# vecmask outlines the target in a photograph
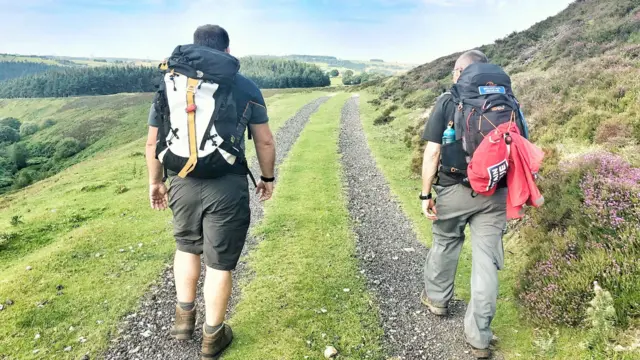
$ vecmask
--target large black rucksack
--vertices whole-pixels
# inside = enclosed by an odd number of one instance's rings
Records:
[[[455,129],[456,137],[454,142],[443,145],[441,151],[441,164],[439,170],[439,185],[448,186],[461,183],[470,187],[467,175],[467,167],[473,157],[483,155],[474,153],[485,136],[502,124],[510,122],[516,123],[523,136],[527,135],[527,127],[518,102],[514,95],[512,90],[510,77],[498,65],[483,63],[477,63],[469,66],[463,71],[458,81],[451,89],[451,95],[456,107],[455,115],[449,125]]]
[[[171,57],[160,66],[164,74],[154,101],[154,105],[160,124],[156,149],[156,156],[165,168],[165,177],[168,169],[181,177],[214,178],[222,176],[239,167],[246,167],[246,160],[241,144],[247,125],[245,120],[237,115],[236,103],[233,94],[235,78],[240,66],[239,61],[231,55],[207,47],[194,45],[185,45],[176,47]]]

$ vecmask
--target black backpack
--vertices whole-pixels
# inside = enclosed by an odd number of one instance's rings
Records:
[[[455,116],[449,125],[455,129],[456,137],[454,142],[443,145],[441,151],[441,164],[439,170],[439,185],[448,186],[461,183],[466,186],[470,186],[467,176],[467,167],[473,156],[483,156],[475,152],[485,136],[502,124],[510,122],[516,123],[523,136],[528,136],[528,130],[518,102],[514,95],[512,90],[510,77],[498,65],[483,63],[477,63],[469,66],[463,71],[458,81],[451,89],[451,95],[456,107]]]
[[[156,157],[163,164],[166,178],[167,170],[177,173],[179,177],[215,178],[227,174],[240,167],[247,169],[245,156],[241,144],[247,125],[246,120],[237,115],[236,103],[233,94],[235,79],[240,67],[239,61],[229,54],[206,47],[194,45],[184,45],[176,48],[169,59],[160,65],[163,77],[154,101],[155,110],[160,124],[156,149]]]

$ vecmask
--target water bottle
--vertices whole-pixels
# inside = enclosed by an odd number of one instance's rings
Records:
[[[450,144],[451,143],[455,142],[456,138],[456,133],[452,126],[453,125],[449,125],[447,129],[444,131],[442,141],[442,145]]]

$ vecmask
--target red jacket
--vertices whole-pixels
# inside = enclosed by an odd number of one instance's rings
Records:
[[[501,125],[484,139],[476,151],[468,167],[468,175],[470,183],[475,192],[482,195],[489,196],[493,195],[500,180],[505,176],[507,177],[508,194],[507,201],[507,215],[510,220],[524,217],[524,205],[539,207],[543,205],[544,199],[536,185],[535,179],[544,158],[544,152],[539,148],[521,136],[517,126],[511,123]]]

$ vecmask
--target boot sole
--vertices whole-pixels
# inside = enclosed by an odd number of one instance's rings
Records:
[[[204,357],[201,353],[200,358],[200,360],[218,360],[226,350],[230,347],[233,342],[234,338],[232,338],[225,348],[212,357]]]
[[[179,334],[181,335],[169,335],[174,339],[183,341],[187,340],[191,340],[193,336],[191,335],[183,334]]]
[[[424,292],[420,297],[421,303],[426,307],[427,307],[430,312],[435,315],[443,317],[448,315],[448,310],[449,309],[445,308],[436,307],[430,304],[424,297]]]
[[[193,333],[195,329],[190,332],[185,333],[173,334],[170,333],[169,335],[174,339],[182,341],[189,340],[191,340],[193,337]]]

